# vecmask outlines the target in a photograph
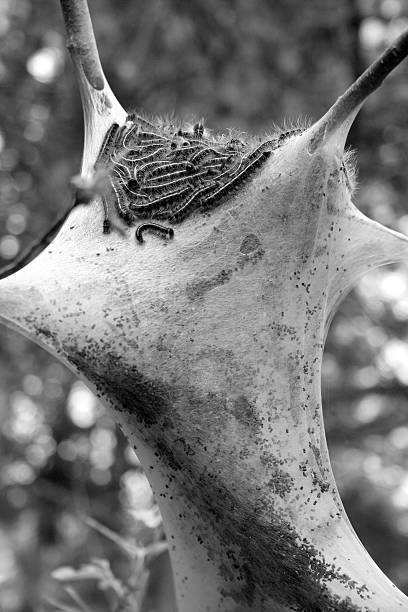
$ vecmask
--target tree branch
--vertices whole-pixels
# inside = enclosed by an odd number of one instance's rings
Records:
[[[334,104],[316,125],[316,133],[313,138],[311,145],[312,151],[332,134],[350,122],[351,123],[363,103],[368,96],[381,86],[384,80],[405,58],[408,54],[408,30],[406,30],[395,40],[393,44],[384,51],[381,56],[366,69],[363,73],[346,91],[343,95],[338,98]]]
[[[67,34],[67,46],[72,56],[75,63],[79,63],[88,82],[95,90],[102,90],[105,84],[105,80],[97,48],[88,7],[86,0],[61,0],[61,6]]]
[[[72,57],[80,90],[84,115],[84,124],[85,130],[82,169],[82,176],[87,175],[92,172],[95,161],[105,133],[113,122],[121,124],[125,121],[127,113],[120,104],[111,90],[103,72],[97,48],[88,7],[87,0],[60,0],[61,4],[67,37],[67,45]]]

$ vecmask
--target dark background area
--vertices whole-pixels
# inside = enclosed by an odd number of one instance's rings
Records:
[[[407,0],[274,0],[91,0],[90,6],[103,65],[113,90],[125,108],[143,109],[150,114],[176,114],[187,120],[204,118],[208,128],[223,131],[230,127],[260,134],[272,131],[275,125],[319,118],[348,85],[408,24]],[[107,568],[108,561],[120,584],[125,584],[133,562],[113,533],[132,543],[161,541],[163,531],[145,477],[121,433],[89,391],[52,357],[22,337],[0,327],[0,612],[36,612],[40,610],[87,610],[65,588],[68,584],[50,575],[60,565],[76,567],[88,562],[88,580],[81,580],[78,589],[93,612],[114,611],[121,587],[102,588],[101,577],[113,581]],[[323,373],[323,390],[326,431],[336,480],[353,527],[376,562],[403,591],[408,590],[408,266],[382,268],[366,276],[342,304],[328,336]],[[78,172],[82,147],[82,111],[70,61],[64,48],[64,32],[57,0],[0,0],[0,265],[7,265],[70,204],[69,178]],[[356,149],[360,175],[356,203],[368,216],[408,234],[408,62],[404,63],[367,102],[350,135],[350,145]],[[157,563],[151,574],[158,585],[166,585],[166,565]],[[85,517],[92,517],[113,531],[108,538]],[[46,603],[46,599],[70,602],[69,609]],[[89,561],[94,557],[105,560],[105,565]],[[153,603],[145,610],[158,611]]]

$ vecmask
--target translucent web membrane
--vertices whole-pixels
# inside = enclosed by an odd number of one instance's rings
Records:
[[[139,224],[136,230],[136,239],[143,243],[143,229],[155,230],[165,237],[173,237],[174,230],[161,225],[163,220],[178,224],[195,210],[205,211],[229,195],[267,159],[273,151],[283,145],[287,139],[302,132],[301,128],[286,131],[255,146],[236,138],[217,140],[207,137],[202,123],[198,123],[189,131],[176,128],[170,123],[157,126],[136,115],[129,115],[126,123],[120,127],[116,124],[112,125],[106,135],[94,168],[107,167],[117,213],[130,226],[142,219],[149,219],[149,222]],[[110,226],[106,194],[104,198],[105,215],[104,232],[110,232]]]

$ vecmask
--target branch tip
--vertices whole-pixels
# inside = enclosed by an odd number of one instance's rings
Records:
[[[311,143],[311,150],[315,149],[333,133],[345,127],[347,132],[362,105],[368,96],[380,87],[384,80],[408,55],[408,28],[381,54],[379,58],[372,63],[352,85],[348,88],[344,94],[340,96],[329,110],[316,125],[316,132]]]

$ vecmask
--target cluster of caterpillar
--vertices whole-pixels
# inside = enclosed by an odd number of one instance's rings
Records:
[[[138,225],[135,236],[139,242],[143,242],[143,230],[158,230],[164,237],[173,237],[174,230],[157,222],[164,220],[174,223],[180,222],[195,210],[205,211],[234,190],[248,177],[279,147],[290,137],[300,133],[302,129],[289,130],[259,144],[248,143],[238,138],[215,139],[207,136],[203,123],[197,123],[189,130],[177,128],[170,122],[156,125],[135,114],[129,115],[124,125],[113,124],[106,134],[95,165],[96,170],[102,167],[108,168],[112,193],[103,195],[105,216],[103,227],[104,233],[109,233],[111,228],[109,216],[108,198],[113,195],[117,213],[129,226],[144,218],[150,220]]]
[[[117,214],[129,225],[135,225],[142,217],[146,220],[136,227],[135,238],[142,243],[144,230],[158,231],[161,236],[171,238],[174,234],[173,228],[163,226],[155,220],[165,219],[172,222],[179,222],[195,210],[205,210],[227,196],[265,160],[276,149],[283,145],[292,137],[305,131],[309,125],[286,126],[262,142],[245,141],[241,138],[221,136],[217,138],[209,137],[202,123],[197,123],[188,130],[176,128],[174,122],[158,119],[155,124],[136,114],[128,115],[125,125],[113,124],[106,133],[95,164],[95,173],[89,183],[77,177],[72,181],[75,188],[73,203],[54,223],[41,238],[35,241],[14,261],[0,270],[1,279],[19,270],[50,244],[74,207],[91,202],[96,194],[102,195],[104,211],[103,233],[110,233],[112,225],[122,232],[120,226],[110,219],[108,203],[113,195]],[[346,151],[342,161],[341,170],[351,194],[356,188],[356,171],[353,151]],[[108,193],[105,186],[107,177],[112,193]]]

